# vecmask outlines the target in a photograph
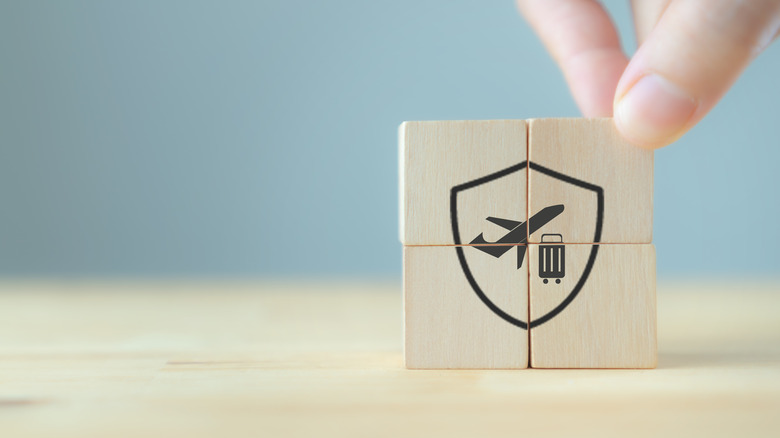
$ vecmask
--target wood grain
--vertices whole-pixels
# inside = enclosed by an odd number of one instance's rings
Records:
[[[482,290],[493,303],[509,315],[527,323],[528,318],[527,262],[517,269],[516,245],[499,259],[471,247],[431,246],[406,246],[404,250],[404,278],[405,364],[410,369],[489,369],[494,368],[515,369],[528,368],[528,331],[511,324],[494,313],[478,296],[469,283],[458,259],[457,251],[462,251],[470,271]]]
[[[450,197],[453,187],[470,182],[527,161],[527,134],[525,120],[495,120],[491,121],[462,121],[404,122],[399,129],[400,173],[400,239],[404,245],[445,245],[454,243],[450,211]],[[494,216],[524,222],[526,218],[526,172],[522,169],[489,184],[465,191],[460,196],[459,221],[464,245],[485,228],[485,217]]]
[[[237,282],[195,281],[142,282],[92,281],[46,282],[0,282],[0,437],[148,437],[365,436],[451,437],[539,435],[554,437],[587,436],[614,437],[705,436],[710,437],[775,436],[780,424],[780,282],[771,279],[707,277],[658,284],[659,367],[652,370],[493,370],[411,371],[404,368],[402,359],[401,286],[397,280],[383,281],[330,280]]]
[[[653,152],[633,146],[623,139],[616,130],[612,119],[529,119],[529,161],[572,178],[603,188],[604,205],[601,243],[652,243],[653,179]],[[592,243],[595,238],[597,211],[597,195],[595,191],[582,188],[531,168],[529,176],[529,216],[533,215],[544,207],[559,204],[565,205],[565,211],[541,230],[530,236],[529,243],[540,243],[542,233],[561,233],[566,243]]]
[[[531,355],[531,366],[537,368],[654,368],[657,363],[656,320],[656,289],[655,250],[653,244],[598,244],[593,266],[582,288],[571,303],[548,321],[530,329]],[[553,312],[572,292],[582,277],[595,246],[586,244],[563,245],[565,260],[565,275],[558,285],[551,277],[546,284],[539,274],[539,267],[544,263],[545,245],[533,245],[529,246],[530,264],[530,313],[533,321]]]

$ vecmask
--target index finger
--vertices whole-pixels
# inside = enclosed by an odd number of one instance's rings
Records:
[[[572,94],[585,117],[603,117],[612,116],[614,95],[619,80],[629,61],[621,49],[618,33],[608,14],[596,0],[517,0],[518,7],[542,41],[563,72]]]

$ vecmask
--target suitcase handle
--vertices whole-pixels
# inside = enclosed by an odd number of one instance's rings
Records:
[[[541,243],[563,243],[563,238],[562,234],[556,234],[552,233],[554,234],[543,234],[541,237]],[[547,237],[548,236],[556,236],[558,237],[558,241],[556,242],[545,241],[545,237]]]

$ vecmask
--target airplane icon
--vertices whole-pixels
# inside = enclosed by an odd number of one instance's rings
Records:
[[[544,208],[532,217],[526,222],[521,222],[493,217],[486,218],[486,220],[510,231],[498,240],[494,242],[487,242],[484,238],[483,233],[481,233],[469,243],[476,248],[494,257],[499,258],[514,247],[508,245],[518,245],[526,242],[529,236],[548,223],[564,211],[564,205],[560,204]],[[526,246],[517,246],[517,269],[521,268],[526,250]]]

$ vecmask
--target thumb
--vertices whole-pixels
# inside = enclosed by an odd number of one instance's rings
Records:
[[[647,148],[658,148],[673,142],[691,128],[706,115],[725,93],[752,59],[771,43],[780,28],[780,2],[773,0],[756,0],[749,2],[730,0],[673,0],[630,62],[618,83],[614,103],[615,122],[619,131],[631,142]]]

